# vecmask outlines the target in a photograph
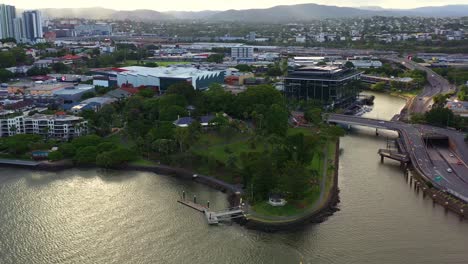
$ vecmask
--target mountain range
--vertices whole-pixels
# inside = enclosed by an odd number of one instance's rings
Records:
[[[84,8],[42,9],[44,16],[51,18],[71,18],[129,20],[143,21],[182,20],[230,21],[255,22],[264,22],[269,23],[282,22],[305,21],[328,18],[353,17],[386,16],[416,16],[439,17],[455,17],[468,16],[468,5],[449,5],[437,7],[423,7],[412,9],[385,9],[377,6],[359,7],[343,7],[313,4],[300,4],[298,5],[284,5],[261,9],[230,10],[222,11],[202,11],[196,12],[178,11],[160,12],[153,10],[144,10],[122,11],[97,7],[95,8]]]

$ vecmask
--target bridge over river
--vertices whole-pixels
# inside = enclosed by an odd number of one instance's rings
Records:
[[[465,202],[468,202],[468,146],[464,141],[464,134],[456,131],[429,126],[409,124],[397,121],[386,121],[353,116],[335,114],[331,114],[327,117],[328,123],[333,123],[352,126],[362,126],[380,129],[397,131],[414,168],[428,181],[439,189],[447,192]],[[436,137],[446,137],[451,147],[450,149],[441,149],[434,147],[428,146],[426,138],[431,136]]]

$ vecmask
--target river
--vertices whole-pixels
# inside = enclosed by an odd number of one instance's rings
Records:
[[[380,263],[468,263],[468,223],[432,204],[430,200],[416,194],[406,182],[397,164],[391,161],[381,165],[377,150],[386,146],[386,137],[395,135],[386,132],[377,137],[373,129],[355,128],[342,140],[339,177],[340,197],[339,211],[321,224],[307,226],[301,230],[269,234],[245,229],[235,224],[212,227],[208,226],[201,214],[175,202],[184,189],[189,195],[196,194],[199,200],[209,200],[214,208],[222,209],[227,206],[225,195],[200,185],[166,176],[140,172],[106,172],[98,170],[73,170],[57,173],[38,172],[0,168],[0,264],[99,263],[269,263]],[[378,94],[374,111],[365,116],[389,119],[403,107],[404,101],[394,97]]]

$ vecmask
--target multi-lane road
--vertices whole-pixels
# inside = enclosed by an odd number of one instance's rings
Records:
[[[468,146],[464,141],[464,134],[455,131],[428,126],[413,125],[401,122],[397,122],[378,120],[352,116],[332,114],[328,116],[328,122],[337,123],[348,125],[355,125],[398,131],[401,137],[415,169],[436,187],[453,195],[468,203]],[[424,139],[424,135],[428,134],[445,136],[449,137],[451,142],[457,145],[456,149],[452,150],[445,148],[436,148],[429,145]]]
[[[383,56],[382,58],[393,62],[401,64],[407,68],[411,70],[416,70],[414,69],[425,71],[427,75],[428,84],[425,85],[422,92],[414,99],[408,109],[410,113],[423,113],[429,110],[433,100],[434,95],[447,93],[456,89],[456,88],[451,84],[444,78],[429,68],[423,66],[413,61],[404,58],[400,58],[395,56]]]

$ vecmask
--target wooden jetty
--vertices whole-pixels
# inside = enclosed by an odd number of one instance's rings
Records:
[[[178,202],[191,208],[196,210],[200,212],[205,212],[208,208],[206,206],[199,204],[193,202],[188,200],[178,200]]]
[[[222,211],[214,212],[216,211],[210,211],[208,206],[206,206],[187,200],[182,199],[177,201],[179,203],[203,213],[204,213],[206,219],[209,225],[215,225],[220,223],[218,222],[230,220],[235,218],[244,217],[244,215],[243,210],[239,207],[237,207],[226,209]]]

